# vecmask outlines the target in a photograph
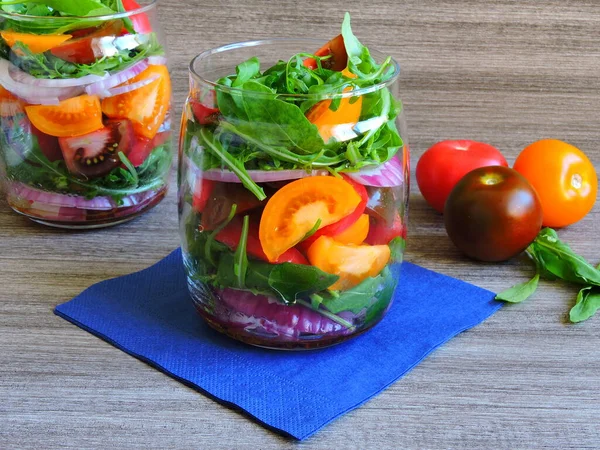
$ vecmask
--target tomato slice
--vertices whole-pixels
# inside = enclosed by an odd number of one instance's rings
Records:
[[[239,244],[242,230],[242,220],[237,216],[227,226],[216,235],[215,240],[221,242],[235,250]],[[269,261],[264,252],[260,243],[258,228],[254,223],[250,223],[247,240],[246,249],[248,255],[263,261]],[[286,262],[297,264],[303,264],[307,266],[308,262],[304,256],[295,248],[290,248],[271,263],[279,264]]]
[[[307,119],[312,123],[318,127],[318,131],[325,143],[329,142],[332,138],[339,142],[342,142],[356,137],[356,133],[353,129],[359,121],[362,109],[362,96],[355,100],[351,97],[346,97],[341,99],[338,107],[334,112],[330,107],[333,100],[323,100],[312,107],[306,114]],[[357,76],[344,69],[343,73],[351,79]],[[347,88],[344,92],[348,92],[352,88]]]
[[[63,155],[59,143],[58,138],[41,132],[35,126],[31,124],[31,132],[36,138],[41,151],[48,159],[48,160],[52,162],[63,159]]]
[[[366,236],[365,243],[372,245],[388,245],[394,238],[399,237],[406,238],[407,231],[400,216],[396,214],[391,225],[384,220],[376,217],[370,217],[370,225],[367,237]]]
[[[366,214],[362,214],[357,221],[345,230],[340,233],[333,236],[333,239],[337,242],[344,244],[350,244],[359,245],[363,243],[367,237],[369,232],[370,224],[370,217]]]
[[[335,237],[355,224],[364,212],[369,199],[367,190],[364,186],[345,175],[342,175],[345,181],[351,184],[355,191],[360,197],[360,202],[354,211],[333,224],[323,227],[311,236],[300,243],[299,246],[303,251],[307,251],[310,246],[320,237],[325,235],[326,236]]]
[[[335,290],[347,290],[359,284],[367,278],[377,276],[389,262],[391,254],[390,248],[386,245],[378,245],[374,246],[366,245],[345,245],[337,242],[331,238],[322,235],[309,249],[308,258],[311,264],[328,273],[335,274],[341,278],[328,289]]]
[[[352,185],[343,179],[330,176],[315,176],[294,181],[279,189],[268,201],[261,218],[259,234],[262,247],[269,260],[273,261],[290,248],[296,246],[314,227],[320,221],[319,229],[336,222],[352,213],[361,202],[361,198]]]
[[[26,106],[25,109],[27,115],[32,124],[42,132],[49,135],[57,137],[65,137],[80,136],[103,128],[100,100],[97,96],[83,95],[62,101],[59,105],[44,105]]]
[[[4,87],[0,86],[0,117],[12,117],[24,113],[24,109],[25,103],[17,97],[7,90]]]
[[[202,179],[200,183],[196,183],[196,189],[193,196],[192,202],[192,206],[194,210],[201,213],[206,206],[213,190],[215,186],[215,182],[211,180]]]
[[[211,230],[224,221],[230,213],[233,204],[236,204],[236,214],[240,214],[262,206],[265,203],[258,200],[255,195],[248,191],[243,185],[235,183],[221,183],[207,180],[203,180],[203,183],[197,185],[193,201],[196,205],[196,210],[202,213],[200,226],[205,230]]]
[[[148,33],[152,32],[152,28],[148,16],[144,13],[136,14],[129,17],[133,25],[134,30],[138,33]],[[139,9],[142,7],[134,0],[122,0],[122,4],[126,12],[134,11]]]
[[[88,29],[78,30],[76,37],[67,41],[60,45],[56,46],[50,50],[53,55],[68,62],[79,64],[93,64],[101,55],[96,55],[93,43],[99,38],[110,36],[119,36],[123,28],[123,20],[115,20],[107,22],[101,27]]]
[[[165,144],[170,137],[170,131],[165,131],[156,135],[154,139],[151,140],[145,137],[141,136],[136,137],[133,143],[131,150],[128,155],[128,158],[135,168],[143,164],[154,149]]]
[[[170,106],[171,94],[171,82],[167,67],[162,65],[153,65],[121,86],[133,84],[151,78],[157,79],[144,86],[126,93],[104,99],[102,103],[102,110],[108,117],[116,119],[127,119],[132,121],[135,133],[149,139],[153,139],[164,122]]]
[[[199,124],[204,125],[215,123],[219,114],[219,109],[215,107],[210,107],[196,100],[191,99],[190,102],[190,106],[195,119]]]
[[[336,71],[343,71],[346,67],[348,58],[343,38],[341,34],[340,34],[325,44],[325,45],[315,52],[315,55],[321,57],[331,55],[331,58],[321,61],[321,64],[324,68]],[[303,61],[303,65],[313,70],[318,68],[317,61],[313,58],[308,58]]]
[[[68,34],[61,35],[53,34],[45,35],[41,35],[8,31],[2,31],[0,34],[7,44],[11,48],[18,42],[27,45],[27,46],[31,52],[36,54],[45,52],[60,45],[71,38],[73,36]]]

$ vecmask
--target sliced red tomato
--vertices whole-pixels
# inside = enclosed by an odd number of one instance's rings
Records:
[[[371,216],[370,221],[369,232],[364,242],[370,245],[388,245],[394,238],[399,237],[406,238],[406,228],[404,225],[400,216],[396,215],[392,224],[387,223],[386,221],[376,217]]]
[[[329,58],[321,61],[321,64],[324,68],[336,71],[343,71],[347,66],[347,62],[348,58],[343,38],[341,34],[331,40],[313,54],[322,57],[330,55],[332,56]],[[308,58],[303,61],[304,66],[314,70],[318,68],[317,61],[313,58]]]
[[[155,79],[148,84],[132,91],[104,99],[102,103],[102,110],[108,117],[116,119],[127,119],[132,122],[136,133],[149,139],[153,139],[164,122],[170,107],[171,95],[171,83],[167,66],[153,65],[121,86],[129,85],[153,78]]]
[[[238,215],[222,230],[216,235],[215,239],[230,247],[234,250],[238,247],[241,235],[243,221]],[[269,261],[262,248],[259,238],[259,233],[257,225],[251,222],[249,228],[246,247],[246,251],[248,255],[263,261]],[[296,248],[289,249],[271,263],[278,264],[287,262],[291,263],[308,265],[308,261]]]
[[[100,28],[90,28],[78,30],[77,37],[69,40],[60,45],[56,46],[50,50],[53,55],[68,62],[80,64],[93,64],[97,59],[104,55],[97,55],[94,50],[94,42],[99,38],[110,36],[119,36],[123,28],[123,20],[115,20],[107,22]],[[87,29],[88,34],[85,33]]]
[[[207,190],[198,187],[196,193],[197,198],[195,201],[197,205],[204,206],[202,209],[201,225],[204,230],[211,230],[224,221],[229,215],[233,204],[236,204],[236,214],[240,214],[262,206],[264,202],[259,201],[256,196],[246,189],[243,185],[235,183],[226,183],[212,182],[212,187],[209,192],[207,201],[202,198]]]
[[[66,41],[71,39],[72,35],[66,34],[56,34],[42,35],[16,32],[5,30],[0,33],[2,37],[6,42],[8,46],[12,48],[17,43],[25,44],[31,52],[36,54],[45,52],[60,45]]]
[[[212,180],[202,179],[200,183],[197,183],[192,202],[192,206],[194,210],[201,213],[206,206],[216,183]]]
[[[49,135],[59,137],[67,137],[84,135],[103,128],[102,117],[102,112],[100,106],[100,101],[97,96],[83,95],[59,102],[59,105],[31,105],[25,107],[26,114],[33,125],[43,132]]]
[[[346,175],[342,175],[345,181],[349,183],[360,197],[360,202],[354,211],[333,224],[323,227],[311,236],[303,241],[298,245],[301,250],[306,251],[319,237],[324,236],[334,237],[342,233],[355,224],[364,212],[368,201],[369,201],[367,190],[364,186],[348,177]]]
[[[215,107],[211,107],[194,99],[193,98],[189,103],[193,114],[195,119],[199,124],[203,125],[215,123],[217,118],[219,114],[219,109]]]
[[[48,159],[48,160],[52,162],[63,159],[63,157],[58,138],[44,133],[31,124],[31,132],[36,138],[41,151]]]
[[[148,33],[152,32],[152,28],[148,17],[146,13],[139,13],[141,14],[136,14],[129,17],[133,25],[134,30],[138,33]],[[122,4],[126,12],[134,11],[139,9],[142,7],[134,0],[122,0]]]
[[[133,143],[132,148],[128,156],[131,163],[136,167],[138,167],[145,162],[154,149],[165,144],[170,137],[170,131],[165,131],[156,135],[154,139],[151,140],[145,137],[141,136],[136,137]]]

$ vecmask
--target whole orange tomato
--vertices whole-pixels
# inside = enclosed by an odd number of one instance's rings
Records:
[[[584,153],[577,148],[560,140],[546,139],[535,142],[524,149],[515,161],[514,168],[527,179],[537,192],[541,202],[543,211],[543,226],[560,228],[570,225],[582,219],[593,207],[596,201],[598,184],[597,174],[593,165]]]

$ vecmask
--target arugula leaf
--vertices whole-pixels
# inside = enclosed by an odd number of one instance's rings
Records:
[[[33,76],[40,78],[78,78],[88,75],[103,75],[107,72],[114,72],[123,70],[150,56],[164,54],[164,49],[160,44],[155,33],[144,35],[136,35],[133,42],[128,42],[127,48],[115,48],[116,55],[102,58],[91,64],[76,64],[68,62],[56,57],[49,52],[38,54],[32,53],[24,43],[17,42],[10,51],[9,58],[14,65]]]
[[[245,282],[248,265],[248,260],[246,251],[247,245],[249,226],[249,217],[247,214],[243,219],[243,223],[238,246],[234,255],[234,270],[237,280],[237,286],[241,289],[245,288]]]
[[[519,303],[529,298],[537,289],[540,277],[540,275],[536,273],[536,275],[532,279],[522,283],[520,283],[496,295],[495,299],[504,301],[512,303]]]
[[[589,286],[580,290],[577,296],[576,303],[572,308],[569,315],[571,322],[576,323],[586,320],[594,315],[600,308],[600,288]]]

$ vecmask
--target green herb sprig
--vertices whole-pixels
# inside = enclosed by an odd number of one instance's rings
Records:
[[[536,273],[531,280],[516,285],[498,294],[495,299],[512,303],[519,303],[529,298],[537,289],[540,278],[552,281],[558,279],[585,286],[578,293],[575,305],[571,308],[569,316],[571,322],[581,322],[593,316],[600,308],[600,266],[594,267],[582,257],[574,252],[568,245],[560,240],[555,230],[548,228],[544,228],[526,250],[526,254],[535,263]]]

